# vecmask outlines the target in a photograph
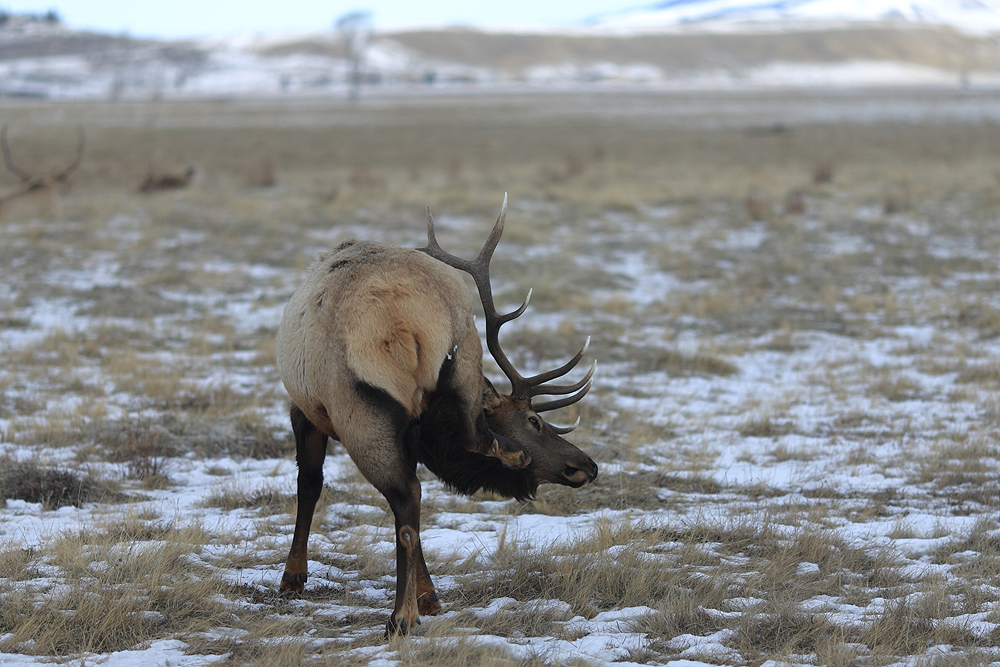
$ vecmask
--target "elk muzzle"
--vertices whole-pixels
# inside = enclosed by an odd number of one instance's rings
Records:
[[[595,481],[598,475],[598,465],[588,456],[584,455],[585,462],[575,461],[567,462],[561,474],[565,481],[562,483],[573,488],[578,488]]]

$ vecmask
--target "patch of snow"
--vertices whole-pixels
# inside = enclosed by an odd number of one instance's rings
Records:
[[[591,27],[620,32],[645,31],[680,28],[734,32],[741,31],[781,30],[783,25],[800,28],[812,24],[836,24],[868,22],[943,25],[974,34],[983,34],[1000,31],[1000,2],[994,0],[823,0],[676,0],[611,12],[594,17],[587,22]]]

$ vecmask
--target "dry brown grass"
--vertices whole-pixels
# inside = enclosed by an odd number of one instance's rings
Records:
[[[86,399],[73,408],[58,408],[42,411],[40,407],[29,402],[15,403],[15,407],[26,412],[27,416],[15,416],[8,425],[5,435],[8,440],[26,444],[43,445],[53,447],[66,447],[78,445],[87,434],[101,428],[106,419],[106,407],[103,399]]]
[[[275,323],[301,272],[316,251],[358,234],[411,246],[423,242],[423,205],[432,204],[450,249],[469,257],[496,213],[501,191],[512,193],[507,230],[494,267],[498,302],[513,306],[534,286],[533,308],[502,337],[515,363],[529,371],[562,362],[590,335],[604,374],[588,399],[552,419],[584,422],[572,437],[603,466],[597,482],[578,491],[549,485],[528,505],[425,491],[424,526],[470,513],[512,523],[528,512],[582,521],[593,510],[658,511],[656,526],[617,518],[543,552],[510,532],[492,555],[430,563],[453,617],[426,622],[415,639],[391,644],[386,654],[407,664],[542,665],[552,660],[477,642],[475,635],[573,639],[566,616],[644,605],[657,610],[633,623],[649,640],[631,659],[661,662],[679,657],[675,637],[723,632],[725,646],[748,665],[771,660],[839,666],[944,660],[923,655],[932,641],[961,648],[956,664],[987,655],[987,641],[949,618],[990,612],[999,560],[995,524],[986,521],[931,554],[950,576],[921,576],[893,547],[866,547],[837,536],[887,522],[896,528],[874,531],[889,541],[937,535],[898,518],[911,512],[984,517],[996,510],[997,369],[990,356],[1000,325],[995,275],[998,135],[992,125],[978,123],[794,125],[780,131],[677,125],[661,112],[687,97],[614,95],[586,99],[590,114],[569,113],[578,97],[421,100],[350,107],[319,101],[315,105],[12,103],[4,114],[44,153],[53,127],[83,122],[91,149],[57,220],[3,223],[0,261],[11,288],[0,293],[0,325],[35,342],[0,349],[0,411],[4,441],[28,448],[73,447],[79,465],[35,466],[4,478],[3,497],[36,498],[48,508],[103,499],[85,466],[114,464],[137,495],[179,493],[187,458],[290,458],[292,449],[274,357]],[[364,664],[359,648],[384,645],[381,628],[391,602],[361,592],[392,588],[391,517],[381,496],[351,468],[342,469],[322,495],[315,526],[336,545],[310,554],[330,575],[293,601],[254,584],[222,582],[219,572],[281,567],[295,505],[293,488],[211,467],[220,482],[202,501],[210,511],[239,517],[253,537],[165,523],[157,506],[122,512],[99,504],[110,523],[42,545],[0,549],[3,650],[57,656],[127,648],[157,637],[183,637],[193,654],[228,653],[227,664]],[[153,154],[158,164],[197,163],[204,178],[189,190],[142,198],[130,192]],[[875,491],[824,477],[841,464],[860,479],[880,474],[912,484]],[[86,326],[44,330],[34,307],[54,303]],[[834,622],[814,610],[825,603],[863,607],[869,625]],[[813,475],[806,486],[769,478],[771,465],[790,462]],[[631,275],[660,270],[670,281],[662,293],[641,294]],[[798,381],[741,387],[775,357],[773,367]],[[744,485],[719,482],[721,460],[759,475]],[[29,589],[45,572],[67,585],[58,595]],[[469,613],[502,595],[518,601],[492,616]],[[909,341],[897,326],[934,330],[932,337]],[[15,478],[37,479],[40,495],[13,489]],[[877,364],[853,344],[881,343]],[[628,104],[652,110],[619,122]],[[927,402],[929,415],[914,415],[914,401]]]
[[[554,663],[541,654],[533,652],[527,657],[518,657],[511,651],[501,646],[479,643],[469,636],[460,636],[453,637],[442,637],[429,641],[413,643],[405,642],[399,643],[399,657],[402,665],[438,667],[449,667],[453,665],[464,667],[490,667],[494,666],[527,667],[548,667]],[[578,658],[567,663],[568,667],[587,667],[589,662]]]
[[[660,351],[652,350],[643,355],[631,355],[640,357],[634,361],[639,372],[655,371],[664,372],[668,375],[675,376],[697,375],[702,376],[729,376],[737,373],[738,369],[736,365],[719,357],[706,354],[687,355],[673,350],[664,350]]]
[[[373,117],[371,109],[337,109],[333,117],[363,121],[323,127],[291,124],[257,133],[257,141],[247,144],[243,131],[225,126],[225,120],[247,113],[237,105],[227,105],[215,110],[217,123],[210,134],[194,128],[162,125],[156,132],[125,126],[89,131],[90,157],[79,172],[77,192],[97,186],[128,189],[132,184],[129,175],[145,169],[146,153],[155,148],[164,163],[185,161],[193,153],[215,183],[242,183],[248,166],[259,162],[261,154],[275,155],[274,165],[290,188],[301,188],[307,183],[339,184],[340,194],[327,206],[329,213],[356,210],[358,203],[379,196],[414,202],[416,212],[429,196],[439,209],[455,213],[481,209],[485,203],[470,188],[490,191],[492,202],[498,185],[607,209],[611,202],[651,199],[663,201],[689,196],[743,196],[750,169],[762,163],[777,164],[789,154],[797,157],[770,171],[773,182],[765,186],[783,194],[809,181],[817,146],[827,145],[833,132],[838,138],[837,185],[841,188],[861,187],[870,171],[909,173],[913,192],[948,186],[931,180],[941,176],[937,169],[920,170],[945,154],[959,156],[974,170],[992,145],[987,128],[943,127],[931,144],[917,127],[879,125],[853,127],[850,132],[827,127],[801,128],[780,137],[749,136],[738,130],[651,132],[643,121],[609,127],[597,120],[580,120],[567,128],[558,118],[529,125],[514,123],[508,111],[486,112],[473,119],[461,105],[442,105],[428,114],[387,108],[378,126],[363,122]],[[47,109],[23,105],[9,108],[10,123],[32,130],[54,120]],[[562,156],[594,155],[597,147],[604,156],[599,160],[560,160],[559,170],[569,176],[547,184],[538,182],[538,165],[550,163],[553,151]],[[179,103],[155,107],[132,106],[122,111],[141,114],[150,120],[177,113],[197,113],[197,105]],[[83,124],[108,110],[92,104],[64,106],[61,114]],[[404,114],[420,131],[394,132],[393,119]],[[179,194],[177,201],[195,201],[204,191]],[[170,208],[171,200],[147,202],[143,206]],[[951,169],[949,182],[958,182],[967,172]],[[256,114],[260,117],[275,113],[263,106]],[[583,170],[567,166],[581,162],[587,165]],[[966,183],[986,183],[982,175]],[[292,206],[291,219],[303,214]],[[487,133],[480,124],[493,123]],[[461,183],[449,175],[462,174]],[[33,113],[32,124],[22,121]],[[881,148],[892,144],[891,154]]]
[[[225,606],[214,600],[225,588],[186,558],[208,540],[198,527],[179,529],[126,518],[123,522],[80,532],[57,539],[45,552],[29,552],[37,561],[55,564],[72,577],[73,585],[59,587],[38,600],[29,587],[9,592],[0,623],[7,635],[2,643],[3,650],[50,656],[68,656],[85,652],[107,652],[127,649],[149,639],[181,633],[205,630],[223,621]],[[143,543],[151,539],[159,540],[153,545]]]
[[[900,401],[913,400],[920,397],[922,387],[920,383],[902,373],[886,369],[877,370],[872,382],[869,386],[869,395],[883,397],[891,401]]]
[[[640,568],[641,575],[631,573],[631,568],[641,564],[642,545],[633,542],[622,552],[613,556],[598,548],[601,537],[592,538],[594,542],[564,545],[558,549],[539,553],[515,538],[505,536],[485,564],[490,570],[465,577],[456,591],[464,606],[483,606],[496,597],[511,597],[519,601],[558,599],[569,602],[573,613],[591,616],[601,609],[623,606],[640,598],[647,600],[659,590],[664,590],[674,574],[647,567]],[[588,576],[599,569],[610,577],[598,579]],[[606,543],[627,544],[628,539]],[[639,532],[628,526],[630,532]]]
[[[282,490],[271,484],[266,483],[262,484],[257,480],[251,481],[245,479],[225,481],[201,502],[204,507],[217,507],[226,511],[237,509],[261,509],[263,515],[280,513],[294,514],[296,510],[296,496],[287,489]],[[323,487],[315,511],[316,517],[322,517],[326,507],[332,502],[359,504],[359,494],[352,489],[336,488],[327,485]]]
[[[792,429],[792,425],[786,422],[779,421],[776,416],[767,411],[763,411],[752,415],[742,422],[738,429],[740,434],[745,437],[750,437],[773,438],[789,433]],[[776,455],[776,460],[787,460],[787,457],[783,459]]]
[[[470,619],[472,624],[483,633],[498,636],[519,638],[556,636],[562,633],[562,623],[571,619],[570,611],[559,604],[547,604],[543,601],[532,601],[523,603],[514,603],[506,605],[496,612],[482,617]]]
[[[816,653],[821,645],[827,645],[844,636],[843,630],[833,625],[820,616],[803,613],[788,607],[773,608],[768,604],[756,606],[752,611],[743,614],[736,626],[736,634],[729,640],[729,644],[751,663],[770,658],[788,659],[792,656]]]
[[[263,486],[251,489],[245,489],[237,484],[227,484],[217,489],[202,502],[205,507],[217,507],[225,511],[231,511],[235,509],[261,509],[268,512],[294,513],[296,505],[296,497],[267,486]]]
[[[923,483],[931,483],[938,492],[945,494],[955,503],[976,502],[988,507],[997,507],[998,486],[995,474],[997,463],[1000,459],[1000,450],[992,440],[982,437],[962,438],[957,442],[949,438],[940,438],[921,460],[918,480]]]

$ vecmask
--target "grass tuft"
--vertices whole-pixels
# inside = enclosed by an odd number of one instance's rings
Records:
[[[85,502],[114,500],[119,496],[107,482],[101,482],[90,476],[68,470],[43,465],[34,460],[18,461],[4,456],[0,460],[0,499],[18,499],[33,503],[41,503],[44,509],[50,510],[69,505],[79,507]]]

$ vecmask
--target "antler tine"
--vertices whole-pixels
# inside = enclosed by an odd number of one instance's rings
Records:
[[[496,309],[493,298],[489,274],[489,263],[503,232],[508,198],[506,192],[500,213],[492,231],[476,259],[471,261],[460,258],[443,250],[436,239],[432,214],[428,206],[428,244],[420,250],[452,267],[469,273],[476,283],[486,318],[487,347],[497,364],[511,382],[512,396],[520,398],[529,398],[530,386],[505,355],[499,344],[499,330],[502,325],[522,314],[527,307],[531,294],[530,290],[522,305],[511,313],[500,315]]]
[[[436,238],[433,218],[430,206],[426,206],[427,216],[427,233],[428,243],[426,247],[419,249],[453,267],[467,272],[472,275],[481,291],[480,276],[485,277],[485,286],[489,287],[488,273],[489,263],[502,235],[505,219],[507,203],[507,193],[505,193],[500,214],[489,237],[475,260],[466,260],[446,252],[441,247]]]
[[[526,378],[516,370],[503,351],[499,343],[499,330],[506,323],[520,316],[526,310],[532,294],[530,289],[522,305],[510,313],[501,315],[497,311],[493,299],[489,273],[489,264],[503,232],[508,200],[506,192],[500,213],[490,235],[476,259],[471,261],[449,254],[442,249],[436,239],[432,214],[428,206],[427,246],[419,249],[448,265],[471,274],[478,288],[486,319],[486,330],[487,346],[495,361],[511,383],[511,397],[519,399],[529,399],[540,394],[573,394],[564,398],[546,402],[532,407],[538,412],[555,409],[577,402],[589,391],[596,366],[596,361],[580,381],[567,385],[546,385],[545,383],[563,376],[575,367],[586,353],[590,343],[590,336],[579,352],[564,365],[556,369]]]
[[[82,126],[78,126],[77,129],[78,140],[77,151],[74,161],[65,169],[54,176],[55,180],[63,183],[73,171],[78,167],[82,160],[85,144],[85,138]]]
[[[0,129],[0,148],[2,152],[5,165],[10,172],[17,176],[23,181],[31,180],[32,176],[19,168],[14,164],[10,155],[10,150],[7,138],[7,126],[3,125]]]
[[[437,258],[437,254],[446,254],[437,242],[434,227],[434,222],[431,209],[429,205],[426,206],[427,220],[427,235],[428,243],[424,250],[426,252]],[[455,257],[456,261],[461,258]],[[436,251],[434,253],[430,252],[432,250]]]
[[[576,366],[588,350],[591,339],[589,335],[584,345],[576,355],[561,367],[536,375],[526,379],[533,387],[560,377],[566,374]],[[536,395],[539,393],[550,393],[543,391],[532,393],[531,395]]]
[[[476,261],[478,263],[484,262],[487,269],[490,261],[502,235],[504,228],[508,197],[505,191],[500,213],[490,235],[484,245]]]
[[[503,324],[520,316],[527,308],[533,292],[533,288],[530,288],[523,302],[517,309],[505,315],[497,315],[499,324]]]
[[[560,395],[569,394],[579,390],[593,377],[597,367],[597,361],[595,360],[583,378],[575,383],[567,385],[556,385],[542,384],[533,386],[530,393],[532,397],[540,395]]]
[[[573,431],[580,423],[580,417],[578,416],[576,420],[573,424],[566,426],[561,426],[549,423],[549,427],[556,433],[561,435],[566,434]]]
[[[475,278],[474,268],[475,262],[464,259],[446,252],[441,247],[437,241],[434,226],[434,222],[430,206],[426,206],[427,216],[427,235],[428,241],[427,246],[418,249],[454,268],[468,272]]]
[[[564,407],[570,405],[579,401],[589,392],[592,387],[592,379],[588,379],[586,385],[577,393],[564,398],[531,405],[535,412],[544,412]]]

